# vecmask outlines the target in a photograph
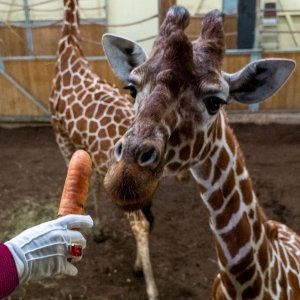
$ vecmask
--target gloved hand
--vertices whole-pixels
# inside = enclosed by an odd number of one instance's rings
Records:
[[[67,274],[72,276],[76,275],[78,271],[76,267],[67,261],[69,254],[71,243],[77,243],[82,245],[83,250],[86,246],[86,240],[79,231],[69,230],[73,228],[91,228],[93,225],[93,221],[90,216],[76,215],[68,215],[51,221],[43,223],[34,227],[28,229],[9,241],[5,243],[8,247],[15,261],[19,278],[19,284],[25,283],[31,280],[39,280],[46,277],[54,276],[59,273]],[[81,257],[72,260],[79,261]]]

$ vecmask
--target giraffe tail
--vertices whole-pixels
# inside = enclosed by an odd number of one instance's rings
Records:
[[[62,37],[66,36],[71,35],[77,38],[79,35],[79,25],[80,21],[79,16],[79,9],[78,0],[64,0],[64,17],[62,29]]]

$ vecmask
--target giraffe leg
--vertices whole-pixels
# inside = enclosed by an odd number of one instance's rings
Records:
[[[150,259],[149,246],[149,238],[150,224],[141,210],[128,214],[127,215],[128,219],[129,219],[132,231],[136,239],[137,245],[137,256],[134,267],[134,272],[139,274],[143,273],[145,280],[146,284],[146,288],[149,300],[158,300],[158,292],[154,278]]]
[[[144,275],[143,271],[142,260],[139,249],[138,242],[137,243],[137,248],[136,259],[134,265],[133,271],[135,276],[138,277],[143,277]]]
[[[52,125],[55,133],[56,141],[58,145],[59,149],[63,156],[66,162],[67,167],[69,164],[69,162],[73,154],[76,150],[76,148],[72,142],[70,140],[69,136],[58,127],[61,125],[56,125],[57,122],[52,121]]]
[[[102,177],[99,173],[95,172],[94,171],[92,178],[92,183],[94,203],[94,211],[95,213],[93,230],[94,240],[95,242],[100,243],[104,242],[107,238],[104,234],[103,228],[102,225],[101,216],[99,212],[99,205],[98,205],[100,197],[101,190],[103,178]]]

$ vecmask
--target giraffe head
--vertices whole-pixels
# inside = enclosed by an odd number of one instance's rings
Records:
[[[122,209],[129,211],[141,208],[149,204],[163,173],[174,174],[189,168],[205,159],[209,154],[217,137],[216,130],[219,116],[222,111],[221,107],[229,103],[230,99],[249,104],[260,102],[271,96],[286,80],[294,68],[294,61],[278,59],[256,61],[235,74],[228,74],[221,71],[221,66],[225,51],[225,47],[222,14],[216,10],[212,11],[205,16],[200,37],[191,43],[183,31],[189,25],[189,14],[186,9],[180,6],[172,6],[169,11],[156,39],[149,58],[140,46],[134,42],[114,35],[105,35],[102,42],[109,62],[116,75],[128,83],[128,87],[134,96],[137,113],[134,122],[115,147],[110,167],[104,181],[106,190],[111,199]]]

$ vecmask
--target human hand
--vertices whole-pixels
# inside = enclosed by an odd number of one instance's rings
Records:
[[[19,284],[28,282],[30,280],[39,280],[46,277],[54,276],[61,273],[73,276],[78,272],[77,268],[66,260],[70,257],[70,249],[71,243],[77,243],[81,245],[83,250],[86,246],[86,240],[80,232],[75,230],[70,230],[73,228],[84,229],[93,227],[93,221],[90,216],[76,215],[68,215],[51,221],[46,222],[26,230],[6,243],[15,261],[19,278]],[[81,259],[81,257],[72,258],[72,260],[77,261]]]

